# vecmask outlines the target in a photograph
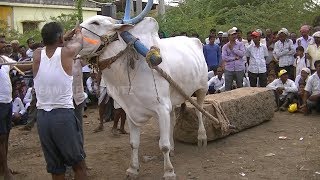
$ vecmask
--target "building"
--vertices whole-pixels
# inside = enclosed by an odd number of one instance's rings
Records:
[[[51,17],[56,17],[62,14],[69,14],[76,13],[75,2],[74,0],[0,0],[0,20],[6,22],[9,28],[13,28],[21,33],[31,30],[36,29],[41,29],[45,23],[49,22]],[[89,17],[96,15],[98,11],[101,11],[101,9],[96,7],[96,3],[86,2],[83,6],[83,18],[84,20]]]

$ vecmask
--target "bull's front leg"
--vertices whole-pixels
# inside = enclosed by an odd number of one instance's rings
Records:
[[[161,151],[162,151],[164,158],[164,174],[163,178],[166,180],[175,180],[176,178],[176,174],[175,174],[173,166],[170,160],[170,155],[169,157],[171,147],[170,142],[170,114],[169,116],[170,112],[167,110],[160,110],[159,113],[158,122],[159,120],[160,135],[159,146]]]
[[[127,118],[128,120],[128,124],[130,132],[130,143],[132,152],[131,156],[131,160],[130,165],[126,172],[127,178],[128,179],[136,179],[138,178],[139,170],[139,165],[138,152],[140,141],[140,127],[138,127],[134,124],[133,123],[131,119]]]
[[[172,107],[172,110],[170,114],[170,147],[171,145],[170,152],[170,156],[173,157],[174,155],[174,136],[173,138],[174,131],[174,127],[176,123],[175,108],[176,107]]]

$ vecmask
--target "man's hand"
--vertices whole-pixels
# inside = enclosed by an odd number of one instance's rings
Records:
[[[277,94],[282,94],[284,90],[284,87],[279,87],[275,90],[279,93]]]
[[[74,35],[79,33],[80,31],[81,33],[81,29],[79,24],[78,21],[74,29],[70,30],[65,33],[64,37],[63,37],[65,41],[70,41],[73,37]]]
[[[16,119],[20,119],[21,118],[21,114],[19,113],[13,113],[13,117]]]
[[[73,29],[68,31],[67,31],[64,36],[63,39],[64,37],[64,41],[70,41],[75,33],[75,29]]]
[[[300,107],[302,112],[306,114],[308,111],[306,104],[304,104]]]

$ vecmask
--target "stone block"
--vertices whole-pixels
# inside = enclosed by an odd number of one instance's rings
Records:
[[[217,117],[215,110],[212,104],[215,101],[219,103],[229,120],[231,124],[237,128],[235,133],[239,132],[251,127],[256,126],[266,121],[271,120],[274,115],[274,111],[275,103],[274,96],[272,91],[265,88],[261,88],[245,87],[226,92],[224,92],[219,94],[207,95],[205,99],[204,109],[214,116]],[[192,143],[197,143],[198,121],[195,111],[195,107],[187,102],[187,106],[185,110],[181,112],[181,108],[177,108],[176,111],[177,119],[174,131],[174,135],[175,139],[183,142]],[[208,142],[223,137],[220,131],[213,126],[213,122],[207,118],[208,117],[203,116],[204,124],[207,132]]]

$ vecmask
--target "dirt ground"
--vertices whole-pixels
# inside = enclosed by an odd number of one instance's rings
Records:
[[[272,120],[261,125],[223,139],[208,143],[207,151],[199,151],[196,145],[176,142],[176,149],[175,156],[172,160],[177,176],[179,180],[192,179],[208,180],[217,179],[288,179],[292,180],[313,179],[320,179],[320,122],[320,115],[313,115],[306,117],[300,114],[290,114],[286,112],[282,113],[276,113]],[[88,166],[93,168],[89,171],[90,179],[97,180],[112,180],[125,179],[125,171],[128,167],[130,155],[129,135],[122,135],[119,137],[112,136],[110,131],[112,123],[106,123],[104,132],[97,133],[93,133],[93,129],[98,125],[96,109],[88,109],[85,114],[89,117],[84,119],[85,148],[87,155],[87,162]],[[9,157],[9,165],[13,170],[19,172],[15,176],[15,180],[44,180],[52,178],[46,171],[44,158],[42,153],[36,128],[29,132],[18,131],[18,127],[13,129],[10,138]],[[141,166],[139,179],[144,180],[162,179],[163,171],[163,158],[158,146],[158,139],[159,135],[156,122],[150,120],[142,130],[140,150],[139,154]],[[142,160],[144,156],[155,156],[154,159],[146,162]],[[285,140],[279,139],[279,136],[286,136]]]

